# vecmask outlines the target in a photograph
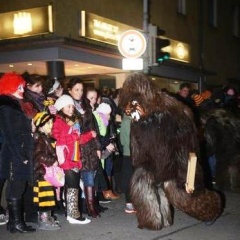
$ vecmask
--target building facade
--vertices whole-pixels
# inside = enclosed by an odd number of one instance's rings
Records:
[[[26,70],[45,75],[52,75],[48,71],[48,62],[63,61],[65,65],[65,77],[76,76],[82,76],[86,81],[93,82],[97,88],[106,84],[116,88],[120,87],[126,77],[131,72],[122,70],[122,57],[116,45],[116,40],[123,30],[136,29],[143,30],[144,24],[153,24],[165,30],[165,37],[184,44],[188,45],[189,61],[185,62],[178,59],[165,61],[157,66],[149,66],[148,73],[161,87],[168,88],[172,91],[176,91],[180,83],[185,81],[192,82],[200,90],[209,85],[220,85],[228,81],[237,85],[240,80],[240,0],[221,1],[217,0],[199,0],[195,1],[185,0],[136,0],[130,1],[124,0],[120,1],[114,0],[88,0],[51,1],[51,29],[46,32],[42,32],[32,35],[35,25],[41,21],[31,9],[48,6],[50,1],[42,0],[28,0],[17,2],[13,0],[4,1],[0,0],[1,7],[0,12],[0,72],[13,71],[22,72]],[[26,33],[15,33],[10,18],[20,12],[32,13],[32,29]],[[89,35],[92,29],[96,36]],[[34,69],[29,63],[37,65]]]

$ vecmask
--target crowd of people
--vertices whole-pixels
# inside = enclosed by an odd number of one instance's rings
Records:
[[[239,147],[240,101],[240,96],[235,87],[230,84],[223,84],[222,87],[218,87],[211,89],[207,89],[200,93],[196,90],[192,88],[192,85],[188,83],[181,83],[178,93],[172,93],[165,90],[166,93],[174,97],[192,110],[194,120],[199,133],[199,139],[202,162],[203,169],[205,170],[206,181],[206,185],[210,187],[217,186],[223,190],[239,191],[240,185],[239,170],[240,172],[239,157]]]
[[[63,83],[55,79],[49,79],[45,80],[42,76],[25,72],[21,75],[14,73],[4,73],[0,80],[0,117],[1,140],[0,175],[0,194],[6,196],[6,204],[5,208],[1,206],[0,219],[0,224],[7,224],[7,230],[11,232],[32,232],[37,230],[25,223],[32,222],[37,223],[40,230],[57,230],[62,227],[57,219],[57,214],[64,214],[69,224],[90,224],[91,219],[100,217],[108,208],[99,204],[107,203],[119,198],[118,194],[113,191],[118,188],[113,176],[114,162],[113,164],[114,155],[120,155],[121,151],[115,118],[116,112],[119,112],[113,99],[106,95],[102,94],[94,88],[85,88],[81,79],[77,78],[69,79],[63,88]],[[60,177],[61,173],[64,180],[62,184],[54,182],[52,178]]]
[[[118,193],[125,193],[126,202],[125,213],[136,213],[131,201],[129,185],[133,170],[130,151],[130,134],[131,118],[118,107],[118,89],[111,96],[108,90],[101,92],[93,88],[85,88],[81,78],[70,78],[63,87],[62,82],[56,79],[45,79],[39,75],[26,73],[21,75],[14,73],[5,73],[0,79],[0,131],[1,143],[0,166],[0,199],[4,190],[5,192],[7,207],[0,207],[0,224],[7,224],[7,230],[11,232],[32,232],[36,229],[26,224],[26,222],[38,223],[38,230],[57,230],[62,227],[57,218],[57,214],[64,214],[69,224],[89,224],[92,219],[100,217],[108,208],[100,205],[119,198]],[[226,87],[217,92],[205,91],[201,94],[195,91],[191,95],[191,85],[184,83],[176,94],[166,93],[171,95],[191,109],[193,113],[196,126],[203,127],[202,111],[217,107],[226,108],[236,112],[239,110],[238,98],[234,88]],[[65,180],[59,187],[45,178],[49,169],[58,170]],[[208,157],[212,180],[215,175],[215,156],[213,155]],[[121,117],[121,123],[117,120],[116,116]]]
[[[169,92],[166,88],[165,91],[166,93],[174,97],[179,101],[186,105],[192,110],[194,114],[198,114],[198,118],[201,112],[216,108],[222,108],[227,109],[235,113],[238,113],[240,109],[240,96],[235,88],[229,84],[225,84],[221,87],[217,87],[213,89],[206,89],[200,94],[198,90],[194,89],[190,83],[182,83],[179,87],[179,91],[176,93]]]

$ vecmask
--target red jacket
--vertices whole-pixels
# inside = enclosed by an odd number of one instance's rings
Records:
[[[60,165],[60,167],[66,170],[70,169],[75,168],[75,167],[80,169],[82,168],[82,164],[81,159],[78,160],[80,161],[72,161],[72,157],[74,153],[74,145],[77,140],[79,144],[84,144],[91,140],[93,137],[91,132],[90,131],[79,135],[79,134],[73,131],[72,132],[72,127],[67,124],[62,117],[56,115],[55,122],[54,120],[52,131],[52,135],[56,140],[56,146],[61,146],[66,145],[67,149],[65,152],[65,161],[64,163]],[[78,149],[79,153],[78,155],[79,157],[80,158],[80,146]]]

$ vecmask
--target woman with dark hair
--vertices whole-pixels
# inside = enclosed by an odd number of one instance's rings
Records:
[[[87,88],[85,92],[84,90],[84,97],[86,97],[89,101],[89,103],[92,109],[92,111],[94,111],[98,105],[97,101],[99,93],[98,95],[98,93],[96,89],[94,88]]]
[[[94,181],[97,168],[98,170],[99,160],[101,156],[101,145],[98,139],[99,138],[95,138],[90,141],[86,144],[80,146],[81,148],[82,159],[83,167],[81,171],[81,176],[83,181],[84,187],[84,191],[89,215],[95,218],[100,217],[99,211],[102,210],[99,205],[95,196],[95,185]],[[81,133],[84,133],[90,130],[97,130],[93,114],[92,113],[92,107],[91,107],[88,99],[83,96],[83,84],[81,79],[77,78],[71,78],[67,85],[67,90],[69,95],[73,98],[75,106],[75,111],[80,120]]]
[[[25,102],[23,101],[23,97],[25,82],[21,76],[15,73],[6,73],[1,77],[0,82],[0,129],[3,140],[0,159],[0,178],[7,179],[7,188],[6,192],[7,198],[7,205],[9,212],[9,220],[7,228],[11,233],[19,232],[23,233],[36,231],[34,229],[26,225],[23,218],[22,199],[28,181],[32,181],[33,175],[33,168],[32,155],[34,143],[32,132],[33,129],[31,115],[30,117],[26,111]]]
[[[24,93],[23,95],[28,111],[32,112],[32,118],[39,112],[44,111],[46,107],[44,104],[46,97],[43,93],[43,89],[42,85],[44,80],[43,77],[37,74],[29,74],[28,72],[24,72],[22,75],[23,79],[25,80],[26,84],[24,88]],[[29,184],[28,184],[27,188],[24,194],[24,202],[25,218],[27,222],[30,222],[37,223],[38,219],[37,210],[33,203],[32,198],[33,200],[33,186]]]
[[[94,218],[99,217],[99,212],[96,207],[95,191],[94,186],[94,179],[98,165],[99,158],[101,153],[100,152],[101,147],[99,142],[96,138],[86,144],[81,146],[81,150],[83,167],[81,171],[81,176],[83,181],[84,187],[84,192],[86,200],[88,212],[90,216]],[[81,79],[77,78],[71,78],[67,85],[67,90],[69,95],[73,98],[75,107],[75,114],[80,118],[80,122],[81,134],[90,130],[96,130],[93,119],[92,110],[90,105],[89,100],[83,97],[83,84]]]
[[[42,88],[43,81],[43,77],[37,74],[30,74],[26,72],[22,74],[22,76],[26,82],[24,94],[24,100],[31,103],[36,111],[39,112],[44,111],[45,109],[44,101],[46,98],[46,97],[43,93],[43,86]]]

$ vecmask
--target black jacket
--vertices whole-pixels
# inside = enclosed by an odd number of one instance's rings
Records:
[[[0,95],[0,134],[3,140],[2,145],[0,156],[0,177],[10,180],[21,181],[27,181],[32,180],[33,174],[33,169],[32,156],[34,143],[31,131],[31,119],[28,118],[22,110],[21,106],[18,100],[13,97],[8,96],[4,95]]]

